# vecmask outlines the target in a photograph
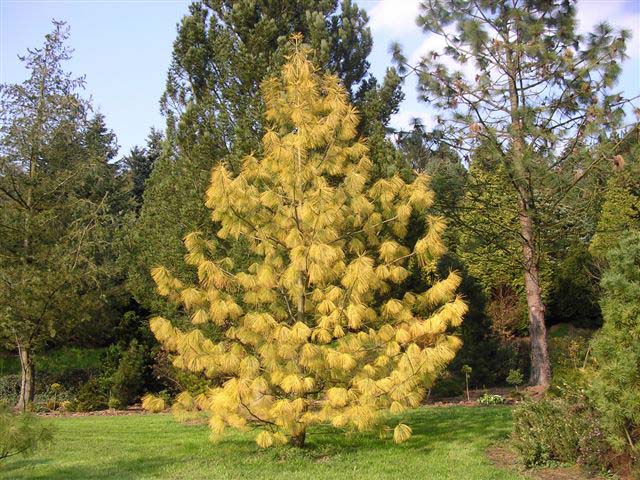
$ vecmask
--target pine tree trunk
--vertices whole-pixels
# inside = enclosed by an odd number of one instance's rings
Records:
[[[515,49],[509,41],[505,43],[507,66],[509,73],[509,89],[511,124],[512,131],[511,138],[512,142],[510,156],[510,161],[508,165],[512,181],[518,196],[518,210],[521,229],[523,255],[522,260],[529,321],[529,327],[531,346],[531,366],[530,385],[548,387],[550,380],[550,364],[547,347],[546,330],[544,319],[545,308],[542,299],[539,274],[538,244],[535,234],[533,219],[535,208],[531,173],[527,167],[525,159],[527,149],[523,129],[524,96],[520,97],[516,80],[519,76],[519,64],[515,61],[514,54]]]
[[[26,411],[29,404],[33,402],[35,393],[34,384],[35,374],[34,369],[33,358],[29,348],[19,344],[18,347],[19,355],[21,366],[21,384],[19,396],[15,409],[22,412]]]
[[[545,319],[545,309],[542,299],[542,294],[540,283],[539,263],[537,258],[535,238],[533,230],[533,223],[529,214],[524,208],[520,215],[521,230],[523,241],[524,279],[528,311],[529,323],[531,369],[529,383],[533,386],[547,387],[550,382],[551,371],[547,345]]]
[[[305,444],[306,430],[302,430],[302,431],[296,434],[291,436],[291,445],[298,448],[303,448]]]

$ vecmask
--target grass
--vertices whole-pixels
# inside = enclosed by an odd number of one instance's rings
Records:
[[[308,446],[302,450],[286,447],[263,450],[257,447],[251,433],[233,433],[216,445],[209,443],[207,426],[178,424],[168,415],[57,418],[51,421],[57,429],[53,445],[31,457],[10,459],[0,467],[0,478],[64,480],[83,479],[185,479],[332,479],[511,480],[524,478],[515,473],[497,469],[487,459],[484,453],[490,444],[505,437],[511,429],[511,410],[507,407],[479,408],[449,407],[420,409],[409,413],[402,418],[415,430],[412,439],[402,445],[395,445],[389,440],[380,440],[375,434],[358,434],[346,436],[328,427],[315,428],[308,436]]]

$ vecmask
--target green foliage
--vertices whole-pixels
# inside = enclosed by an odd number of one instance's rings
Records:
[[[492,394],[484,393],[478,400],[479,405],[489,406],[500,405],[505,403],[505,399],[500,395],[496,394]]]
[[[23,61],[30,75],[20,84],[0,86],[0,98],[3,120],[0,131],[0,223],[2,230],[0,237],[0,283],[0,342],[20,352],[25,381],[19,401],[21,409],[33,399],[33,354],[48,343],[59,343],[71,337],[86,344],[106,336],[113,311],[118,308],[122,289],[115,266],[114,240],[123,220],[128,202],[113,160],[117,150],[114,133],[108,130],[101,114],[91,115],[91,105],[78,94],[84,83],[82,78],[75,79],[63,70],[63,63],[71,58],[65,43],[69,33],[64,23],[54,21],[54,30],[46,36],[44,47],[29,50]]]
[[[15,403],[18,397],[20,389],[20,381],[21,379],[19,374],[4,374],[0,376],[0,404],[5,404],[10,405]]]
[[[361,118],[358,128],[360,134],[367,138],[370,157],[373,163],[372,178],[391,177],[398,172],[405,180],[409,180],[413,174],[410,164],[404,156],[388,138],[390,118],[392,114],[398,113],[400,103],[404,98],[401,88],[402,79],[394,69],[387,69],[382,85],[371,75],[364,83],[353,99]]]
[[[151,360],[148,348],[134,337],[126,347],[115,344],[106,349],[101,360],[101,368],[87,381],[78,389],[73,406],[76,411],[90,411],[103,409],[107,407],[112,408],[124,408],[134,403],[149,385],[149,364]]]
[[[122,162],[125,176],[129,179],[129,191],[134,199],[138,209],[142,206],[143,194],[145,190],[147,181],[151,175],[155,163],[162,154],[163,144],[164,139],[162,133],[152,128],[147,140],[146,147],[143,148],[136,146],[131,149],[130,153],[123,158]]]
[[[553,375],[550,389],[550,393],[558,396],[562,395],[567,384],[573,387],[585,387],[589,379],[583,367],[587,366],[590,358],[590,341],[593,334],[593,330],[577,329],[568,324],[561,324],[552,326],[549,332],[549,349]]]
[[[62,385],[55,395],[58,403],[73,400],[82,386],[92,377],[100,376],[102,371],[105,367],[105,360],[107,353],[105,349],[86,349],[71,347],[52,351],[36,357],[35,366],[38,381],[36,385],[33,402],[36,409],[51,409],[50,403],[54,395],[51,385],[56,384]],[[20,366],[17,357],[4,357],[0,367],[0,400],[8,404],[15,404],[20,390]]]
[[[111,389],[110,408],[117,408],[111,405],[113,399],[117,402],[118,406],[122,407],[130,405],[135,402],[142,392],[144,387],[145,371],[148,367],[148,356],[146,348],[135,339],[130,342],[128,349],[121,355],[117,368],[111,377]]]
[[[83,375],[72,379],[63,385],[55,383],[48,384],[49,379],[53,378],[52,376],[39,374],[38,390],[35,393],[33,402],[31,405],[32,410],[40,412],[59,409],[62,403],[73,400],[77,392],[86,381],[86,376],[84,371]],[[12,405],[16,403],[20,392],[21,378],[19,374],[15,375],[0,375],[0,403],[4,403],[8,405]],[[54,385],[60,385],[60,388],[52,388]]]
[[[442,214],[449,214],[457,209],[463,197],[468,177],[467,170],[464,166],[459,154],[452,148],[430,137],[422,124],[415,120],[413,127],[409,132],[399,132],[398,141],[400,151],[406,162],[415,170],[428,174],[431,178],[431,186],[436,196],[434,207]]]
[[[74,370],[96,370],[100,367],[102,356],[104,353],[104,348],[90,348],[67,347],[50,351],[36,357],[34,364],[35,368],[39,375],[54,376],[63,376],[67,373]],[[15,356],[0,357],[0,375],[19,373],[20,369],[19,359]],[[51,383],[55,382],[60,380],[53,379]]]
[[[626,148],[621,148],[625,159],[621,172],[609,179],[605,193],[602,207],[596,230],[589,247],[590,251],[599,259],[605,258],[608,251],[616,246],[621,236],[629,231],[640,231],[640,179],[640,163],[637,159],[640,152],[640,127],[637,126],[628,133],[626,138],[627,142]]]
[[[26,455],[33,453],[38,447],[51,442],[53,435],[53,428],[43,422],[35,416],[27,413],[17,414],[12,413],[7,405],[0,403],[0,461],[19,454]]]
[[[493,331],[491,319],[485,311],[485,295],[479,282],[469,275],[464,264],[454,254],[448,253],[443,258],[438,267],[439,275],[446,275],[449,270],[456,270],[462,272],[462,282],[460,286],[460,292],[468,302],[469,310],[462,325],[456,329],[463,342],[462,347],[451,364],[448,370],[451,376],[455,378],[454,384],[460,385],[464,384],[464,378],[460,376],[462,365],[467,364],[473,368],[473,375],[470,379],[470,385],[475,387],[494,386],[502,382],[509,368],[517,365],[508,349],[504,348]],[[433,388],[439,397],[442,386],[440,382]],[[452,383],[451,388],[444,389],[452,393],[457,388]],[[447,238],[447,229],[444,236],[450,245],[452,238]],[[457,396],[448,394],[443,396]]]
[[[82,386],[78,392],[78,393],[70,408],[73,410],[80,412],[86,412],[106,409],[108,406],[108,401],[109,399],[107,386],[100,379],[92,378]]]
[[[460,209],[454,208],[451,212],[451,218],[460,231],[457,253],[469,268],[469,273],[479,280],[487,292],[497,287],[508,286],[520,294],[523,290],[523,278],[517,260],[521,254],[520,240],[521,236],[516,201],[516,195],[509,186],[508,175],[499,157],[488,144],[481,144],[474,151],[470,161],[468,178],[465,184],[465,192]]]
[[[607,257],[609,266],[602,279],[603,296],[601,304],[604,318],[603,327],[593,339],[592,346],[595,369],[590,395],[602,416],[603,426],[606,430],[608,439],[617,451],[629,451],[638,459],[638,446],[640,442],[640,232],[631,232],[624,236],[616,248],[610,250]]]
[[[110,407],[115,408],[113,401],[117,401],[120,407],[125,407],[133,403],[141,393],[151,385],[149,367],[152,359],[147,347],[134,337],[125,349],[115,344],[106,349],[88,349],[70,348],[57,350],[37,358],[36,370],[39,381],[34,398],[34,406],[38,409],[52,409],[54,396],[58,405],[64,401],[70,401],[84,411],[105,408],[105,399],[112,403]],[[18,396],[20,385],[20,375],[0,375],[0,401],[14,404]],[[5,367],[11,371],[19,370],[19,365],[14,362],[5,362]],[[126,341],[126,335],[119,336]],[[92,395],[96,397],[96,401],[91,400]],[[60,387],[54,388],[57,383]]]
[[[573,246],[554,269],[548,297],[548,310],[547,314],[548,324],[568,323],[576,327],[593,329],[601,327],[602,317],[599,304],[598,270],[594,260],[585,245],[581,243]]]
[[[515,408],[513,412],[514,422],[513,443],[526,466],[541,466],[557,463],[579,463],[592,470],[602,471],[607,468],[607,459],[611,459],[610,449],[606,442],[601,428],[599,416],[582,391],[572,390],[562,398],[552,397],[537,401],[526,401]]]
[[[445,372],[442,376],[437,379],[430,391],[430,398],[438,399],[439,398],[447,398],[456,397],[462,395],[464,391],[463,382],[458,376],[454,376],[449,372]]]
[[[506,380],[508,384],[516,387],[517,390],[518,386],[523,384],[524,382],[524,377],[521,371],[519,370],[512,370],[514,369],[510,370]]]

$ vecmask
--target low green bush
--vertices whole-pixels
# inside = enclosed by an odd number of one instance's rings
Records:
[[[35,416],[27,413],[21,414],[16,414],[12,413],[6,404],[0,404],[0,461],[7,458],[20,454],[26,455],[32,452],[38,447],[51,441],[53,435],[53,431],[52,427],[42,421]]]
[[[590,341],[593,331],[587,330],[577,329],[569,325],[556,325],[550,331],[550,336],[548,340],[549,351],[552,370],[552,377],[550,389],[551,393],[557,396],[561,395],[565,385],[572,385],[576,387],[585,385],[583,376],[583,366],[589,364]]]
[[[21,382],[20,374],[10,374],[6,375],[0,376],[0,403],[3,403],[7,405],[14,405],[17,401],[19,394]]]
[[[464,392],[464,379],[446,372],[442,377],[438,378],[431,390],[430,396],[436,398],[443,398],[456,397],[462,395]]]
[[[131,342],[128,348],[121,356],[115,371],[111,376],[111,397],[114,401],[109,403],[113,405],[117,404],[121,407],[133,404],[141,394],[144,387],[144,380],[148,354],[144,346],[134,339]]]
[[[514,386],[518,391],[518,387],[524,383],[524,377],[521,371],[519,370],[512,370],[514,369],[510,370],[506,380],[509,385]]]
[[[485,406],[500,405],[505,403],[505,399],[501,395],[495,394],[490,394],[486,393],[478,399],[478,403]]]
[[[561,397],[548,397],[538,401],[526,401],[513,410],[514,423],[513,442],[526,466],[544,466],[557,463],[578,463],[593,471],[602,471],[607,469],[609,463],[607,459],[611,458],[610,449],[600,425],[600,417],[581,390],[568,391]]]
[[[72,401],[69,408],[72,410],[82,412],[100,410],[108,408],[108,402],[109,398],[108,391],[108,387],[98,379],[95,378],[91,379],[81,387],[74,401]]]

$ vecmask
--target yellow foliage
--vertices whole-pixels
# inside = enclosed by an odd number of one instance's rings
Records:
[[[400,443],[405,442],[410,439],[413,432],[410,426],[406,425],[403,423],[399,423],[393,430],[393,442]]]
[[[430,307],[440,304],[448,300],[455,295],[455,291],[459,286],[462,280],[460,276],[456,271],[451,271],[446,279],[437,282],[428,289],[425,293],[420,296],[420,300],[425,306]]]
[[[328,389],[326,393],[326,397],[329,403],[333,407],[342,407],[346,405],[348,401],[348,391],[344,388],[334,387],[329,389]]]
[[[294,374],[290,374],[285,377],[280,384],[281,388],[287,393],[291,393],[300,394],[304,393],[305,389],[304,383],[301,378]]]
[[[213,415],[209,420],[209,427],[210,427],[213,434],[217,436],[222,435],[225,429],[225,423],[221,417],[216,415]]]
[[[152,394],[147,394],[142,397],[142,408],[147,411],[154,413],[162,412],[166,407],[164,399],[161,398]]]
[[[274,441],[273,437],[271,433],[265,430],[263,430],[257,435],[256,439],[256,443],[262,448],[267,448],[271,446],[274,442]]]
[[[390,408],[390,412],[393,414],[397,414],[401,413],[405,411],[405,407],[400,403],[397,401],[393,401],[391,404]]]
[[[269,426],[257,435],[256,441],[261,448],[284,443],[311,425],[324,422],[358,431],[376,428],[387,413],[395,414],[419,405],[430,385],[460,347],[460,340],[446,331],[461,324],[467,306],[456,293],[462,279],[455,271],[440,281],[432,269],[443,252],[444,219],[428,214],[434,198],[426,176],[417,174],[409,184],[398,175],[387,178],[373,177],[367,143],[356,137],[358,117],[337,77],[319,73],[308,59],[309,51],[297,41],[280,74],[265,81],[262,88],[268,122],[259,159],[251,155],[244,158],[239,171],[231,173],[221,162],[213,169],[205,202],[218,229],[216,236],[247,248],[237,265],[216,249],[217,239],[207,239],[200,231],[185,236],[186,262],[197,271],[197,285],[184,285],[161,266],[151,270],[159,292],[181,305],[192,324],[183,332],[161,316],[150,319],[151,331],[171,354],[175,366],[207,377],[210,389],[194,398],[186,392],[178,396],[171,410],[180,416],[209,414],[212,440],[217,441],[226,428],[245,429],[248,422]],[[397,292],[416,264],[432,282],[427,291]],[[426,234],[412,246],[406,234],[415,218],[427,218]],[[412,430],[402,423],[394,429],[394,442],[408,440]]]

